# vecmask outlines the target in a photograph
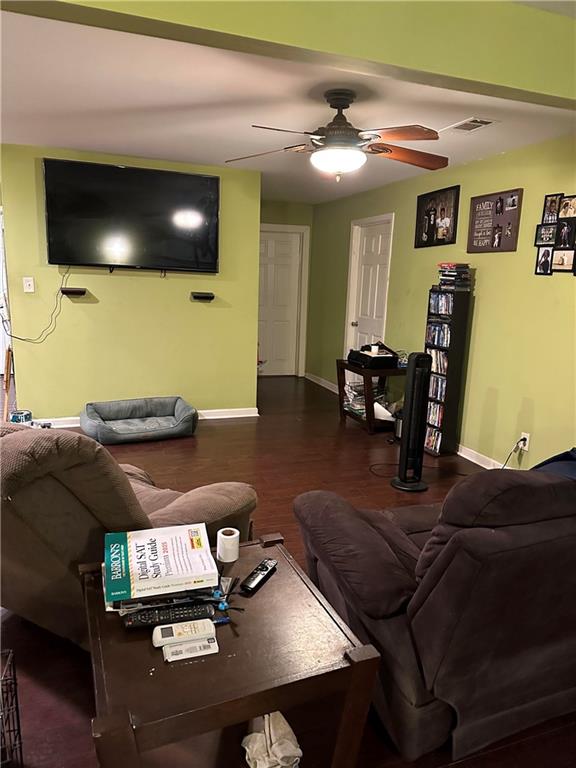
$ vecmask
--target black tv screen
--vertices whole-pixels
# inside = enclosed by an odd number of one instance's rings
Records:
[[[44,159],[48,252],[49,264],[82,266],[128,267],[145,269],[218,273],[219,177],[72,161]]]

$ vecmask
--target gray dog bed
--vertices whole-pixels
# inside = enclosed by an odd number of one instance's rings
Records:
[[[198,412],[180,397],[155,397],[147,398],[88,403],[80,417],[81,427],[86,434],[103,444],[146,441],[188,436],[194,433],[198,419]]]

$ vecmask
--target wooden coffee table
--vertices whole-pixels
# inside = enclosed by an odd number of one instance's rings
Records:
[[[217,626],[218,654],[170,663],[164,662],[161,650],[152,646],[150,629],[125,631],[118,616],[104,611],[100,571],[86,566],[82,571],[90,636],[97,716],[91,724],[95,746],[101,768],[136,768],[145,765],[149,751],[207,732],[217,732],[274,710],[286,712],[317,699],[340,694],[343,702],[332,755],[324,764],[333,768],[351,768],[355,765],[380,657],[372,645],[362,645],[318,591],[282,545],[282,536],[274,535],[241,546],[240,556],[231,573],[243,578],[265,557],[278,559],[277,573],[251,598],[236,597],[233,603],[246,608],[245,612],[231,612],[235,624]],[[195,762],[193,752],[187,765],[205,768],[235,768],[245,764],[239,736],[237,740],[237,763],[217,756]]]

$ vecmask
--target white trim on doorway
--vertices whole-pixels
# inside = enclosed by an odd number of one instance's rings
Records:
[[[261,223],[260,232],[287,232],[301,234],[301,260],[299,272],[299,292],[298,325],[297,375],[301,377],[305,376],[306,347],[307,329],[308,299],[309,266],[310,256],[310,227],[306,225],[285,225]]]
[[[344,347],[343,354],[345,359],[351,346],[350,341],[352,322],[355,318],[358,281],[358,273],[359,251],[361,231],[363,227],[371,226],[391,222],[391,232],[390,237],[391,243],[389,264],[391,264],[392,254],[394,219],[394,212],[351,221],[348,278],[346,313],[346,323],[344,335]],[[388,269],[388,276],[387,280],[382,333],[383,340],[386,327],[388,294],[390,269]]]

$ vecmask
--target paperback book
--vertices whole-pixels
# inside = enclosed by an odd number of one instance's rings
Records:
[[[218,573],[216,564],[212,556],[205,523],[124,532],[106,533],[104,565],[105,580],[105,599],[107,603],[138,598],[149,598],[159,595],[193,589],[212,587],[218,585]]]

